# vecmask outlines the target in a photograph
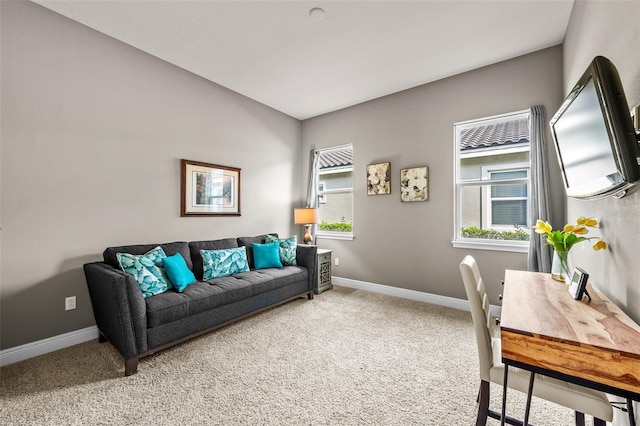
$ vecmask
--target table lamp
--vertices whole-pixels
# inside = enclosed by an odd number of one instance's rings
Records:
[[[312,243],[312,237],[310,233],[310,225],[318,223],[318,209],[314,208],[294,208],[294,223],[304,225],[305,229],[305,233],[303,239],[304,243],[308,245]]]

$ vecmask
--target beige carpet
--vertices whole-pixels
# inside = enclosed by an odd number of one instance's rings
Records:
[[[476,397],[479,384],[476,349],[470,313],[357,290],[336,287],[310,301],[299,299],[142,360],[137,375],[123,378],[123,359],[109,343],[89,342],[2,368],[0,372],[1,425],[65,425],[69,424],[168,425],[473,425],[476,413]],[[531,422],[537,425],[572,425],[574,419],[568,409],[534,399]],[[524,397],[512,391],[509,395],[509,414],[522,418]],[[499,408],[501,389],[493,387],[492,407]]]

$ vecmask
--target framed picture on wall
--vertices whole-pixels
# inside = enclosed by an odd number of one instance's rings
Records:
[[[181,164],[181,216],[220,216],[225,215],[240,216],[240,169],[236,168],[182,159]]]
[[[367,195],[375,195],[390,194],[391,192],[390,180],[391,176],[390,167],[390,162],[385,162],[383,163],[373,164],[367,165]]]
[[[417,167],[415,168],[401,169],[400,174],[401,200],[403,202],[409,202],[424,201],[428,200],[428,167]]]

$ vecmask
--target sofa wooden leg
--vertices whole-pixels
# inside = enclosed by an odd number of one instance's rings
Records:
[[[99,337],[98,339],[99,343],[103,343],[108,341],[108,340],[100,331],[99,333]]]
[[[137,371],[137,367],[139,359],[140,358],[128,358],[130,359],[125,359],[125,376],[129,376],[135,374]]]
[[[576,411],[575,412],[575,425],[578,426],[585,426],[585,417],[584,413],[583,413]]]
[[[476,423],[476,426],[485,426],[486,424],[489,411],[489,398],[490,386],[488,381],[481,381],[478,398],[478,411]]]
[[[597,418],[594,417],[594,426],[606,426],[607,423],[604,420]]]
[[[308,300],[313,300],[314,298],[314,292],[312,291],[308,293],[307,296]]]

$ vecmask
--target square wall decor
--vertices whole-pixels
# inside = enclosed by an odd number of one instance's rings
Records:
[[[391,175],[390,172],[390,162],[367,165],[367,195],[376,195],[389,194],[391,193],[390,180]]]
[[[405,202],[424,201],[428,200],[428,167],[421,167],[402,169],[400,173],[401,201]]]

